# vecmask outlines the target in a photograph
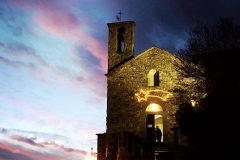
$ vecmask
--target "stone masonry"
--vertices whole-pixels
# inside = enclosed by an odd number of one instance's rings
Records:
[[[174,97],[165,102],[155,98],[152,98],[145,102],[138,102],[134,94],[138,92],[142,89],[148,90],[149,89],[158,89],[165,90],[170,92],[173,91],[176,86],[176,79],[177,73],[172,62],[177,60],[175,56],[172,54],[154,46],[136,57],[128,61],[114,70],[113,70],[107,74],[108,80],[108,98],[107,102],[108,106],[107,111],[107,142],[112,142],[117,139],[122,131],[131,131],[135,133],[135,135],[141,137],[145,140],[146,114],[146,107],[151,103],[156,103],[161,105],[163,109],[164,128],[164,132],[165,142],[170,143],[172,134],[169,130],[175,122],[174,115],[177,109]],[[148,83],[147,74],[151,69],[155,69],[159,71],[160,76],[160,86],[148,87]]]

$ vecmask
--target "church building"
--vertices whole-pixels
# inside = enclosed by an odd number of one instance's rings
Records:
[[[97,155],[97,160],[110,160],[145,159],[148,144],[155,143],[155,127],[158,126],[162,132],[162,137],[161,141],[163,144],[172,145],[181,143],[180,138],[176,139],[176,135],[180,135],[176,129],[176,125],[175,114],[178,108],[176,97],[173,92],[177,85],[177,79],[178,73],[175,68],[174,63],[179,61],[176,55],[155,46],[153,46],[134,57],[134,31],[135,23],[132,21],[123,21],[125,22],[107,23],[108,29],[108,73],[106,73],[107,79],[107,107],[106,128],[106,132],[98,134]]]

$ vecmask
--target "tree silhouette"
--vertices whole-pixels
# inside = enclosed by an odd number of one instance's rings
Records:
[[[186,46],[178,51],[179,59],[182,63],[176,63],[175,65],[178,70],[180,74],[179,79],[179,83],[189,89],[196,94],[209,92],[210,91],[206,88],[207,86],[206,80],[209,80],[214,77],[208,77],[216,73],[216,70],[208,70],[206,73],[206,65],[210,69],[213,64],[211,63],[215,63],[219,62],[215,60],[216,56],[223,55],[223,57],[230,52],[238,52],[240,49],[240,26],[234,24],[232,18],[222,18],[212,25],[205,24],[200,22],[194,27],[188,31],[189,37]],[[193,79],[192,84],[185,80],[187,79]],[[219,65],[222,65],[224,63],[219,63],[218,66],[215,65],[215,69],[217,69]],[[228,63],[224,66],[229,65]]]
[[[179,128],[182,133],[188,136],[189,143],[197,146],[200,150],[204,151],[207,155],[211,155],[219,159],[233,159],[234,156],[239,156],[240,132],[239,125],[240,127],[240,110],[239,106],[240,92],[240,64],[238,60],[240,53],[240,26],[233,24],[233,19],[229,18],[224,18],[211,25],[199,23],[189,31],[189,38],[185,47],[186,48],[178,50],[179,59],[182,63],[175,64],[180,73],[179,82],[187,91],[187,95],[195,96],[198,101],[198,107],[192,107],[188,104],[180,105],[179,110],[176,115],[176,119],[178,123]]]

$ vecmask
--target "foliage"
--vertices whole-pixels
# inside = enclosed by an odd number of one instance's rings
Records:
[[[182,134],[188,137],[188,140],[190,144],[197,144],[196,138],[196,134],[200,124],[200,120],[199,115],[193,106],[189,103],[184,103],[179,106],[179,110],[176,113],[176,121],[178,122],[178,126],[180,130],[181,134]]]
[[[198,24],[193,28],[188,31],[189,37],[186,46],[178,51],[179,59],[182,62],[174,64],[179,72],[179,82],[181,86],[185,86],[188,90],[196,94],[200,94],[206,92],[206,78],[208,78],[205,71],[205,66],[207,61],[203,61],[207,59],[205,55],[224,53],[231,50],[240,50],[240,26],[233,24],[233,18],[224,18],[211,25],[198,22]],[[193,81],[192,83],[189,83],[189,79]]]
[[[198,96],[198,107],[193,107],[187,103],[181,104],[176,114],[176,119],[180,130],[182,134],[187,135],[189,143],[197,146],[197,148],[205,152],[209,155],[212,155],[221,159],[231,159],[240,153],[240,117],[239,119],[240,111],[239,105],[240,93],[240,80],[239,76],[240,72],[240,63],[237,61],[240,53],[240,26],[233,24],[233,19],[229,18],[218,20],[215,24],[211,25],[199,23],[192,29],[189,32],[189,38],[184,49],[180,49],[178,53],[181,64],[176,64],[180,74],[179,83],[185,87],[187,94]],[[186,83],[186,79],[192,79],[194,83]],[[177,101],[186,100],[180,96],[181,99]],[[200,96],[202,92],[205,96],[204,97]]]
[[[179,109],[176,114],[176,120],[178,121],[178,125],[180,129],[180,132],[184,135],[190,135],[194,132],[195,132],[198,125],[197,115],[196,111],[191,104],[187,103],[183,104],[182,103],[179,107]]]

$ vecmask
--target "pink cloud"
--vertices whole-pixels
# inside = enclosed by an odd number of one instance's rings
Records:
[[[87,157],[89,153],[89,152],[82,150],[72,148],[63,146],[56,143],[52,141],[53,142],[35,142],[36,138],[34,139],[24,138],[26,137],[14,135],[13,137],[12,135],[8,141],[7,138],[0,142],[0,160],[2,155],[3,156],[2,152],[4,152],[4,158],[8,157],[9,158],[3,160],[17,159],[22,160],[22,159],[27,160],[50,160],[48,159],[55,160],[77,160],[82,157]],[[35,147],[27,147],[27,145],[30,145]],[[11,140],[19,142],[17,143],[16,143],[9,140]],[[36,147],[38,148],[33,148]]]
[[[55,126],[60,126],[65,127],[69,125],[67,124],[75,124],[75,121],[71,119],[67,119],[67,118],[64,119],[60,116],[53,113],[51,113],[46,110],[45,110],[42,108],[43,106],[40,107],[32,104],[31,106],[30,102],[26,102],[22,101],[21,103],[25,103],[21,106],[21,109],[26,109],[25,110],[25,112],[28,113],[28,118],[22,117],[17,118],[23,122],[31,123],[35,123],[39,125],[41,124],[42,126],[47,125]],[[46,108],[47,108],[47,106],[43,107]],[[79,119],[79,123],[81,123],[80,121]],[[24,108],[23,107],[24,105]],[[29,120],[30,119],[32,120]]]
[[[30,100],[25,100],[18,97],[10,96],[6,96],[2,99],[2,103],[7,104],[11,110],[20,110],[24,111],[25,115],[24,116],[20,115],[17,115],[13,118],[20,123],[30,123],[35,124],[41,126],[47,125],[54,126],[60,126],[66,128],[66,126],[69,126],[69,124],[75,124],[75,121],[69,118],[67,119],[68,118],[62,119],[64,118],[60,116],[50,112],[45,108],[49,108],[48,106],[38,105],[37,105]],[[80,119],[77,123],[81,123]]]
[[[36,55],[34,50],[33,49],[22,44],[16,44],[12,43],[14,44],[3,45],[2,48],[5,50],[6,54],[4,54],[1,56],[0,57],[0,61],[6,65],[7,65],[12,68],[17,69],[22,69],[27,70],[30,74],[34,75],[38,74],[39,75],[45,75],[43,74],[50,75],[45,73],[47,72],[45,71],[51,72],[57,74],[57,71],[42,59],[40,56]],[[37,77],[41,79],[44,77]]]
[[[84,29],[83,25],[87,21],[82,21],[72,12],[65,6],[59,4],[54,1],[47,1],[37,0],[35,5],[30,7],[34,14],[36,23],[42,28],[49,32],[62,38],[66,40],[72,41],[77,44],[83,46],[87,50],[94,56],[99,59],[102,70],[106,73],[107,67],[107,55],[106,44],[101,41],[96,39],[87,33]],[[25,0],[18,1],[16,0],[11,0],[12,3],[26,10],[29,10],[29,2]],[[74,2],[71,3],[75,4]]]
[[[37,143],[35,143],[33,139],[31,139],[19,136],[11,136],[11,139],[16,140],[20,142],[23,142],[33,146],[40,147],[45,147],[41,144]]]
[[[94,75],[89,79],[95,80],[93,81],[88,81],[90,89],[94,92],[98,93],[99,94],[103,94],[105,97],[107,85],[106,81],[107,81],[106,77],[104,75],[96,74]]]
[[[87,34],[83,27],[82,26],[81,21],[73,14],[66,9],[55,4],[54,9],[58,10],[60,12],[53,11],[53,9],[48,7],[45,7],[45,3],[43,6],[39,6],[36,11],[36,19],[35,19],[38,25],[49,32],[58,36],[64,39],[72,40],[76,43],[83,46],[87,50],[100,60],[100,63],[103,71],[106,71],[107,67],[107,51],[104,46],[106,46],[104,43],[98,40]]]
[[[35,5],[30,6],[30,2],[26,0],[20,0],[22,1],[15,0],[11,0],[12,3],[28,11],[29,10],[34,13],[35,20],[38,25],[45,30],[66,40],[72,41],[72,42],[84,47],[84,49],[88,50],[91,54],[99,60],[102,72],[107,72],[107,52],[106,47],[107,45],[91,36],[84,30],[84,24],[87,22],[82,20],[73,13],[68,8],[71,3],[75,4],[75,2],[65,3],[64,6],[59,3],[54,2],[56,1],[47,1],[37,0]],[[79,83],[89,87],[94,86],[91,84],[97,85],[97,87],[93,89],[95,93],[99,94],[106,93],[106,83],[105,85],[106,77],[103,75],[92,75],[91,79],[85,79],[82,77],[78,77],[71,79],[69,79],[71,84],[72,84],[78,88],[77,86],[80,86]],[[43,70],[38,70],[36,73],[36,69],[40,69],[41,68],[28,68],[30,73],[34,74],[38,73],[42,73],[40,79],[44,80],[44,75],[53,75],[52,72],[56,75],[62,75],[61,71],[55,69],[49,68],[51,67],[39,58],[41,57],[34,57],[34,62],[43,67]],[[91,74],[91,67],[86,68],[86,73]],[[58,80],[67,80],[60,77],[59,76]],[[97,78],[98,82],[94,82]],[[70,77],[69,75],[64,77]]]
[[[47,146],[48,145],[53,146],[62,150],[66,152],[74,152],[79,153],[85,155],[89,154],[88,153],[88,152],[77,149],[64,147],[63,145],[60,145],[54,142],[43,142],[41,143]]]
[[[14,135],[10,137],[10,139],[27,144],[37,147],[45,148],[43,147],[47,146],[45,147],[51,146],[55,148],[59,149],[65,152],[72,152],[79,153],[83,155],[87,155],[89,153],[87,152],[82,150],[66,147],[64,145],[60,145],[52,141],[51,142],[47,141],[39,142],[40,143],[36,142],[34,142],[38,139],[36,138],[28,138],[20,136]]]
[[[9,0],[9,2],[18,6],[26,10],[27,10],[31,9],[31,5],[29,4],[28,0]]]
[[[81,25],[80,22],[77,17],[65,8],[64,7],[59,5],[60,4],[53,3],[53,1],[44,1],[38,0],[36,8],[34,9],[36,21],[40,26],[54,34],[67,38],[71,38],[72,31],[78,31],[78,27],[79,28],[81,29]]]
[[[4,62],[6,65],[10,65],[15,68],[27,70],[31,77],[35,77],[43,82],[52,83],[67,83],[71,85],[75,88],[78,88],[83,85],[89,89],[100,98],[106,94],[106,77],[102,73],[107,71],[107,52],[106,47],[107,45],[91,36],[84,31],[84,27],[82,23],[81,19],[71,12],[66,6],[62,6],[54,1],[46,1],[38,0],[30,5],[30,1],[24,0],[10,0],[10,2],[28,11],[32,11],[35,18],[36,23],[41,27],[47,31],[64,39],[71,41],[76,44],[83,47],[90,52],[93,56],[97,58],[101,67],[90,65],[92,64],[87,65],[90,67],[85,68],[84,72],[89,75],[86,77],[80,75],[80,77],[73,76],[68,73],[57,68],[51,66],[33,52],[32,54],[23,55],[17,54],[18,56],[13,64],[12,60],[7,57],[0,57],[0,61]],[[23,63],[21,59],[25,57],[30,57],[30,63]],[[100,68],[102,72],[99,75],[99,70],[93,71],[92,67],[96,67]],[[89,61],[90,57],[83,60]],[[18,53],[22,51],[17,48]],[[88,54],[86,51],[84,54]],[[56,77],[53,79],[52,77]]]
[[[70,160],[72,159],[68,159],[67,156],[63,157],[60,157],[60,156],[48,153],[49,152],[42,153],[28,149],[27,149],[23,147],[22,146],[5,143],[0,143],[0,149],[1,149],[6,153],[4,160],[18,159],[19,160],[50,160],[48,159],[55,160]],[[1,159],[1,154],[0,157]],[[7,156],[7,159],[5,159],[6,158]]]
[[[94,67],[96,68],[97,66],[91,67],[84,71],[87,76],[88,74],[88,78],[84,77],[81,75],[79,75],[83,77],[72,77],[66,70],[62,70],[58,68],[51,66],[47,63],[39,56],[35,54],[34,50],[29,47],[23,45],[17,44],[12,44],[8,45],[4,45],[2,46],[7,52],[12,54],[6,54],[2,56],[0,56],[0,62],[8,66],[9,67],[16,69],[22,69],[27,70],[31,77],[35,77],[43,82],[50,82],[49,78],[52,80],[57,80],[58,83],[69,84],[71,84],[74,88],[78,88],[82,84],[87,87],[94,91],[94,93],[99,94],[106,93],[106,77],[102,74],[97,73],[93,69]],[[76,59],[80,57],[75,57],[72,59]],[[74,62],[78,65],[78,61]],[[54,76],[55,77],[54,79],[50,78]],[[81,65],[77,67],[81,68]],[[91,87],[94,86],[94,88]]]
[[[82,79],[79,77],[75,77],[75,79],[73,79],[77,82],[71,84],[77,86],[75,87],[79,86],[79,83],[83,84],[89,88],[92,92],[97,94],[98,96],[99,94],[102,99],[102,96],[106,97],[107,80],[106,76],[102,75],[104,74],[94,73],[96,74],[89,75],[91,76],[86,79]]]

